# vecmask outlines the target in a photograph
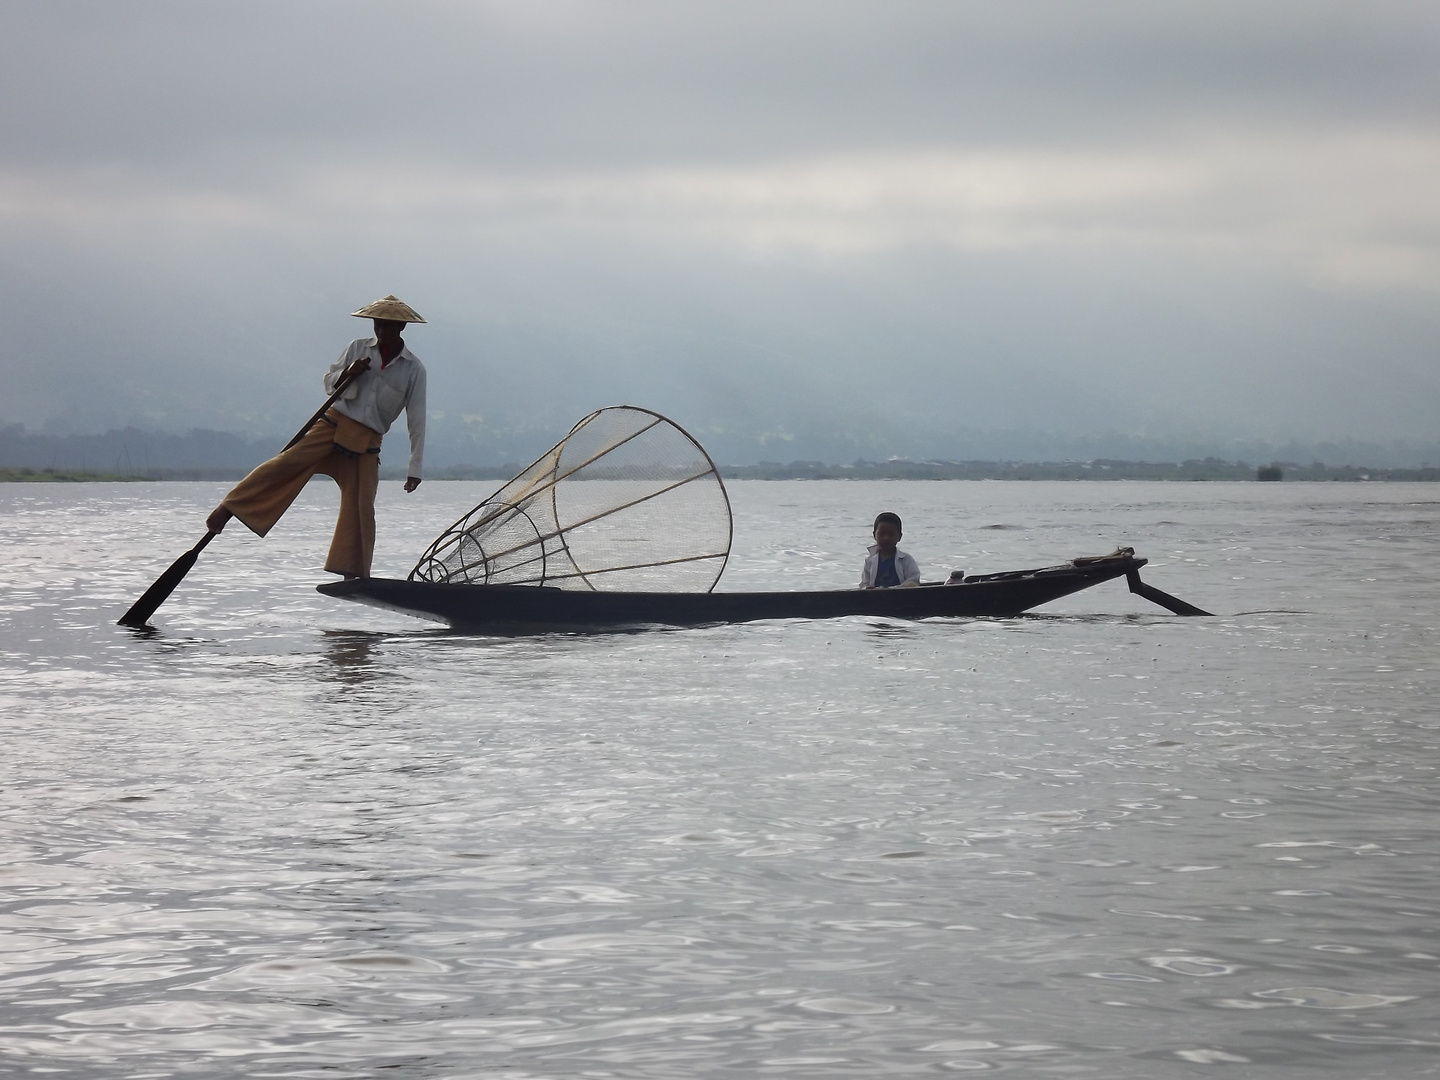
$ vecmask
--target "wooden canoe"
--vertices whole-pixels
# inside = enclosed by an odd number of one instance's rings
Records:
[[[826,619],[853,615],[915,620],[934,617],[1014,616],[1073,593],[1125,576],[1133,591],[1179,614],[1208,614],[1139,581],[1138,571],[1148,560],[1134,556],[1133,549],[1123,548],[1109,556],[1076,559],[1058,566],[965,577],[962,582],[924,584],[918,587],[875,590],[850,589],[817,591],[676,593],[583,591],[526,585],[445,584],[385,578],[350,579],[322,584],[317,590],[325,595],[436,621],[461,630],[500,633],[540,633],[552,631],[606,629],[652,625],[695,626],[773,619]]]

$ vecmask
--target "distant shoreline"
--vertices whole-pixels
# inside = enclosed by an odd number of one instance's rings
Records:
[[[861,462],[846,467],[810,462],[793,462],[785,465],[766,463],[753,466],[719,466],[721,474],[726,479],[779,479],[1040,480],[1111,481],[1120,480],[1201,481],[1440,481],[1440,467],[1374,469],[1365,466],[1281,463],[1259,465],[1210,458],[1173,463],[1160,463],[1111,460],[1052,462],[942,461],[920,462],[901,461]]]
[[[1218,481],[1287,482],[1440,482],[1440,467],[1378,469],[1359,466],[1302,465],[1287,463],[1256,466],[1245,463],[1207,459],[1177,463],[1159,463],[1116,461],[1068,462],[860,462],[847,466],[815,462],[767,463],[743,466],[719,465],[723,479],[788,480],[847,480],[1152,481],[1197,482]],[[245,470],[215,467],[155,469],[143,472],[120,472],[73,469],[0,468],[0,483],[31,483],[233,481],[245,476]],[[518,462],[497,466],[458,466],[432,470],[429,480],[507,481],[523,468]],[[381,479],[404,479],[401,473],[384,470]]]

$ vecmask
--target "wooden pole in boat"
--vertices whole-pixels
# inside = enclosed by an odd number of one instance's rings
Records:
[[[136,628],[145,628],[156,610],[168,598],[194,565],[200,553],[218,533],[210,530],[196,545],[177,559],[145,592],[117,622],[118,625]],[[362,365],[357,362],[346,371],[334,391],[280,452],[284,453],[298,443],[316,422],[320,420],[351,383],[369,367],[367,361]]]

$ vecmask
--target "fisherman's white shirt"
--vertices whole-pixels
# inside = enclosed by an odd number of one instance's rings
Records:
[[[325,374],[324,383],[327,394],[333,392],[342,372],[354,361],[369,357],[370,368],[351,383],[333,407],[342,414],[384,435],[402,412],[406,412],[410,446],[408,476],[421,480],[426,419],[426,372],[418,358],[405,345],[395,358],[382,369],[377,338],[371,337],[354,340]]]
[[[918,584],[920,579],[920,571],[917,563],[909,554],[897,549],[894,557],[896,573],[901,586],[911,582]],[[878,545],[873,545],[868,548],[869,554],[863,566],[860,588],[868,588],[874,586],[880,560]]]

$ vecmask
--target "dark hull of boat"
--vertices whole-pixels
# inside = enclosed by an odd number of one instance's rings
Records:
[[[1107,581],[1133,574],[1147,561],[1127,554],[1033,570],[975,576],[959,584],[938,584],[902,589],[769,592],[654,593],[632,592],[585,592],[533,586],[442,584],[383,578],[353,579],[321,584],[317,590],[326,595],[446,623],[457,629],[504,633],[525,633],[651,625],[694,626],[772,619],[825,619],[856,615],[908,619],[936,617],[1012,616]]]

